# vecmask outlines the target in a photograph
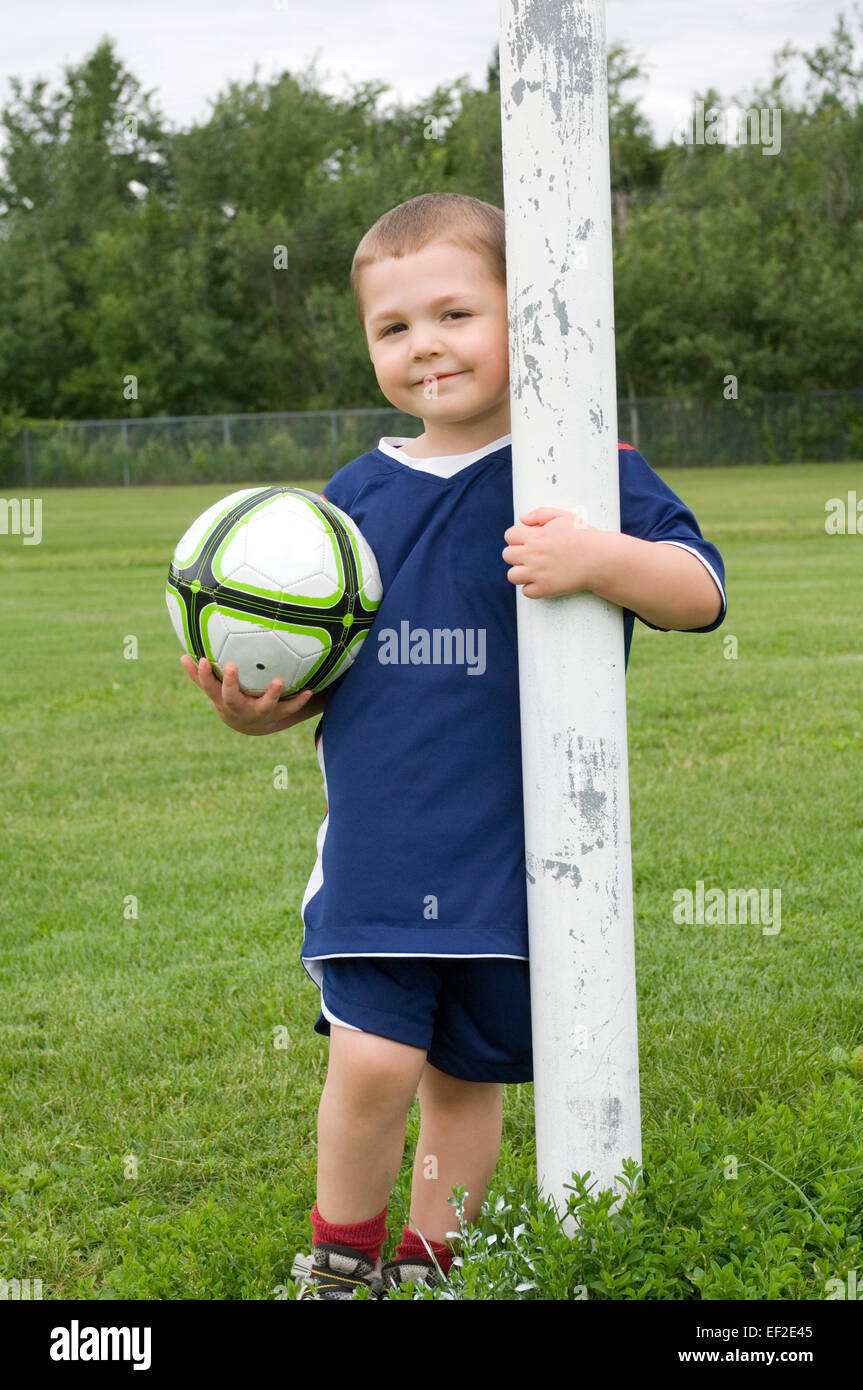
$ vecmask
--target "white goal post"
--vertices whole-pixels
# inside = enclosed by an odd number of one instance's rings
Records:
[[[587,592],[543,600],[526,597],[518,588],[517,608],[538,1180],[541,1194],[565,1210],[572,1172],[590,1170],[592,1191],[613,1187],[625,1156],[642,1162],[633,925],[623,627],[622,609]],[[572,509],[593,526],[620,529],[613,297],[605,0],[501,0],[500,79],[508,288],[514,515],[544,505]]]

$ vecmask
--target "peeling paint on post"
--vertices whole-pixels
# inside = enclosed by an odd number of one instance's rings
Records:
[[[572,1171],[590,1171],[594,1189],[616,1187],[625,1156],[641,1162],[641,1148],[622,611],[589,592],[547,600],[526,599],[519,588],[517,600],[538,1172],[541,1191],[565,1210]],[[514,514],[545,504],[573,509],[601,528],[620,528],[617,446],[605,16],[603,0],[501,0],[500,75],[510,339]]]

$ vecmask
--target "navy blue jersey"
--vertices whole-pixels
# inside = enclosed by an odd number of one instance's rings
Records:
[[[304,968],[319,985],[322,957],[369,955],[528,957],[515,584],[508,580],[504,533],[514,522],[510,434],[468,455],[442,459],[412,459],[388,439],[337,471],[323,494],[356,522],[376,554],[384,598],[354,664],[331,688],[315,737],[328,811],[317,835],[317,859],[302,901]],[[696,555],[712,574],[722,599],[722,613],[702,632],[716,629],[725,617],[724,566],[718,550],[703,538],[694,515],[636,451],[624,443],[618,447],[622,533],[681,546]],[[635,614],[624,609],[625,655],[628,660]]]

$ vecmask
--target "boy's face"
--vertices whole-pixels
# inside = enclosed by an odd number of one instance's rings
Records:
[[[464,247],[435,241],[419,252],[398,259],[388,258],[364,268],[361,281],[366,335],[371,359],[383,395],[398,409],[443,427],[494,417],[509,406],[507,292],[482,256]]]

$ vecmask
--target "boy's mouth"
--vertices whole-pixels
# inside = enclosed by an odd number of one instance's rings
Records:
[[[428,373],[416,384],[425,385],[433,380],[440,381],[454,378],[464,373],[460,372],[449,373]]]

